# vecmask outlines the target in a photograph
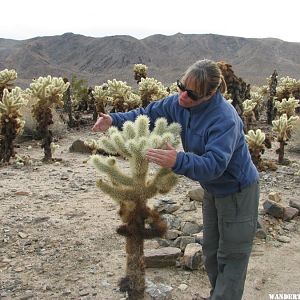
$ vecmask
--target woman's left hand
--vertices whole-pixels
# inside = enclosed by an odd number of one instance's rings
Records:
[[[177,152],[173,146],[168,143],[166,144],[168,149],[149,149],[146,154],[146,159],[149,159],[147,160],[163,167],[170,168],[174,167],[174,166],[176,162]]]

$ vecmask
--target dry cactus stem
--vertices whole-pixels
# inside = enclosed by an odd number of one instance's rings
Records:
[[[145,107],[151,102],[161,99],[165,97],[169,94],[167,90],[163,85],[162,83],[153,78],[145,78],[147,79],[142,78],[140,83],[139,84],[139,90],[141,97],[142,102],[142,106]]]
[[[19,111],[20,107],[26,104],[24,98],[22,97],[22,93],[21,89],[17,87],[10,92],[6,88],[3,91],[2,103],[0,100],[0,162],[8,163],[11,157],[15,155],[13,142],[17,135],[21,134],[25,122],[20,118],[22,117]]]
[[[91,156],[90,162],[100,171],[106,173],[111,183],[101,180],[97,180],[97,186],[105,193],[111,196],[120,206],[119,214],[123,223],[117,230],[117,233],[126,237],[126,250],[127,254],[126,273],[126,277],[120,280],[120,290],[127,293],[130,300],[144,299],[145,283],[144,248],[144,239],[149,239],[163,236],[167,227],[160,217],[157,211],[147,206],[147,200],[159,193],[166,194],[176,184],[177,178],[175,174],[169,168],[159,168],[154,176],[148,179],[148,171],[149,163],[145,158],[146,151],[150,148],[164,148],[167,142],[177,147],[180,139],[180,125],[176,123],[168,125],[165,118],[156,119],[154,130],[150,133],[149,126],[149,117],[142,115],[137,118],[135,122],[126,121],[123,126],[123,130],[121,131],[114,127],[110,128],[106,136],[102,137],[99,141],[99,147],[112,155],[119,154],[130,162],[131,175],[127,175],[120,170],[114,157],[105,158],[98,155]]]
[[[278,82],[277,78],[278,76],[278,74],[276,70],[274,70],[273,74],[268,78],[269,92],[269,97],[267,103],[267,123],[271,125],[274,118],[275,113],[274,108],[274,99],[276,95],[276,91]]]
[[[299,117],[297,116],[292,116],[288,119],[286,114],[282,114],[278,120],[273,120],[272,122],[273,126],[272,130],[277,133],[277,140],[279,143],[279,148],[275,151],[278,155],[278,163],[283,165],[284,161],[284,148],[287,143],[285,142],[287,141],[294,124],[297,119],[298,121]]]
[[[4,89],[8,89],[10,92],[12,88],[14,84],[11,82],[17,78],[17,74],[15,70],[14,69],[8,70],[9,69],[5,69],[1,71],[0,72],[0,100],[1,100],[3,95],[3,91]]]
[[[147,77],[148,67],[146,65],[142,64],[135,64],[133,69],[134,73],[134,78],[137,82],[138,83],[140,82],[142,78],[146,78]]]
[[[235,75],[231,65],[223,61],[217,62],[217,63],[221,71],[227,86],[227,90],[230,95],[230,97],[233,101],[232,100],[232,104],[241,116],[243,112],[243,108],[242,103],[245,99],[249,99],[250,97],[250,84],[247,84],[242,78],[238,77]]]
[[[41,147],[44,149],[44,156],[43,160],[46,162],[52,161],[52,155],[51,144],[53,141],[52,133],[49,127],[53,122],[51,107],[62,107],[64,103],[63,102],[63,93],[69,88],[69,83],[64,82],[63,78],[51,77],[50,75],[46,77],[40,77],[31,83],[28,92],[31,96],[36,98],[37,102],[33,106],[32,112],[37,122],[37,128],[41,135],[43,140]]]

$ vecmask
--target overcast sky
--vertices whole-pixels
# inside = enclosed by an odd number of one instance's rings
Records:
[[[253,0],[249,1],[225,0],[112,0],[53,0],[49,1],[37,0],[10,0],[4,7],[2,4],[0,23],[0,38],[5,38],[21,40],[32,38],[38,36],[45,36],[60,35],[67,32],[95,37],[100,37],[116,35],[130,35],[139,39],[155,34],[173,35],[179,32],[185,34],[209,34],[207,33],[250,38],[264,38],[271,37],[293,42],[300,42],[300,0]]]

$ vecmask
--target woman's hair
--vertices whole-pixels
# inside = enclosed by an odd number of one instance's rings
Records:
[[[194,86],[194,91],[198,94],[199,98],[202,98],[210,95],[214,92],[218,90],[222,93],[225,93],[227,88],[226,83],[223,76],[221,71],[216,62],[207,59],[203,59],[196,62],[187,69],[182,78],[185,85],[189,83]]]

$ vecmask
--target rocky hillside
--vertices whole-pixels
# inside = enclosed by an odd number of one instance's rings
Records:
[[[38,37],[22,41],[5,39],[0,39],[0,70],[7,68],[16,70],[18,74],[17,84],[25,88],[33,78],[48,75],[68,77],[75,75],[88,81],[90,86],[101,84],[109,79],[125,80],[130,84],[134,84],[133,73],[133,64],[142,63],[149,67],[148,76],[156,78],[167,85],[175,81],[186,68],[190,64],[199,59],[207,58],[219,61],[223,60],[231,64],[237,76],[241,77],[247,82],[253,84],[266,84],[266,78],[276,69],[280,77],[288,75],[296,79],[300,79],[300,43],[293,43],[271,38],[265,39],[259,39],[223,36],[211,34],[183,34],[179,33],[172,36],[158,35],[153,35],[140,40],[130,36],[112,36],[100,38],[90,37],[69,33],[58,36]]]

